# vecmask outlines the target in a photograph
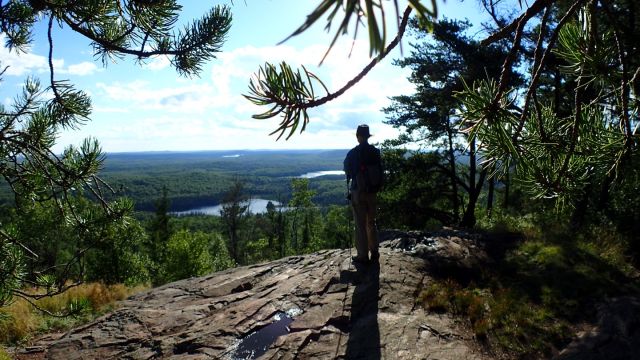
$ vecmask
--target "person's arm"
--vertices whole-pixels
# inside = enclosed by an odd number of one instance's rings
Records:
[[[343,162],[343,169],[345,173],[347,181],[347,185],[349,183],[351,179],[351,175],[350,171],[351,167],[350,165],[351,159],[350,160],[351,154],[351,150],[346,156]]]

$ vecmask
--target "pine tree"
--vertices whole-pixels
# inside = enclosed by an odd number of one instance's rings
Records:
[[[34,0],[12,0],[0,3],[0,32],[6,39],[5,45],[10,51],[24,52],[33,40],[34,25],[40,20],[48,24],[49,72],[46,85],[36,78],[26,79],[23,89],[10,106],[0,105],[0,173],[14,192],[17,206],[33,202],[45,202],[52,204],[74,224],[78,233],[97,230],[87,228],[86,221],[74,212],[70,197],[73,191],[86,192],[99,202],[110,221],[121,221],[124,214],[132,210],[132,204],[126,201],[106,202],[104,192],[110,188],[96,176],[104,161],[104,157],[97,139],[87,139],[78,147],[70,146],[60,155],[51,150],[60,129],[75,128],[90,120],[91,102],[87,94],[66,81],[57,80],[53,65],[54,39],[52,32],[54,24],[66,27],[91,40],[95,55],[105,63],[130,55],[140,62],[153,56],[165,55],[179,74],[186,76],[197,75],[205,61],[215,58],[231,25],[231,14],[226,6],[217,6],[182,30],[175,31],[174,27],[180,8],[175,0],[144,1],[140,0],[60,1]],[[3,227],[0,232],[0,307],[15,295],[36,298],[44,294],[28,294],[16,291],[29,276],[24,267],[24,256],[38,256]],[[31,285],[43,285],[48,295],[65,290],[65,279],[54,280],[41,274]],[[69,264],[79,263],[87,250],[81,247],[75,250]],[[0,79],[7,69],[0,66]],[[45,283],[38,279],[49,279]]]
[[[234,262],[238,264],[242,263],[241,253],[242,241],[240,233],[245,224],[248,213],[249,206],[248,201],[248,196],[245,194],[243,182],[236,180],[224,196],[220,215],[225,225],[228,236],[228,245],[229,254]]]
[[[154,283],[159,284],[166,282],[164,275],[161,270],[165,262],[168,255],[168,242],[173,233],[170,224],[170,219],[169,212],[171,204],[168,195],[167,187],[163,187],[162,191],[162,195],[155,203],[155,213],[149,228],[150,235],[148,241],[147,249],[149,256],[155,267],[154,272],[155,276]]]
[[[435,23],[431,32],[421,28],[417,22],[410,23],[410,27],[420,41],[411,45],[412,50],[409,56],[396,61],[396,65],[410,68],[412,72],[408,80],[415,84],[416,94],[393,96],[391,105],[383,110],[387,115],[387,123],[404,131],[398,139],[389,143],[394,146],[404,146],[408,144],[417,144],[423,149],[437,149],[447,161],[433,170],[443,172],[449,179],[448,191],[453,220],[469,227],[474,225],[476,203],[488,173],[487,169],[478,169],[478,151],[473,138],[467,138],[457,110],[462,102],[453,95],[464,89],[464,84],[499,75],[508,52],[502,47],[495,45],[485,47],[465,34],[471,25],[467,22],[442,20]],[[468,165],[465,169],[457,158],[462,155],[468,155]],[[522,80],[517,76],[513,76],[510,84],[515,85]],[[463,207],[460,201],[463,193],[466,201]],[[460,209],[464,207],[464,212],[460,218]]]
[[[292,249],[298,253],[305,250],[310,245],[313,235],[313,226],[315,219],[313,211],[314,205],[312,201],[315,192],[309,188],[309,179],[305,178],[295,178],[291,180],[292,196],[289,204],[292,214],[291,234],[292,234],[291,245]]]
[[[636,44],[640,36],[635,2],[623,0],[605,1],[585,1],[536,1],[518,17],[502,21],[498,30],[481,42],[483,46],[501,41],[509,41],[510,53],[499,76],[467,85],[458,98],[462,101],[461,112],[470,135],[479,143],[487,160],[486,165],[504,173],[513,168],[532,198],[554,201],[557,206],[574,207],[573,223],[579,226],[589,208],[604,209],[608,203],[610,189],[622,181],[627,173],[633,169],[632,160],[638,152],[638,88],[637,80],[640,52]],[[527,76],[524,92],[515,92],[508,80],[517,67],[514,60],[524,52],[532,55],[526,64]]]

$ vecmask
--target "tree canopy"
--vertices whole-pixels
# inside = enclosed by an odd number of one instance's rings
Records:
[[[45,86],[37,78],[27,78],[21,92],[9,107],[0,104],[0,174],[15,193],[15,202],[20,209],[42,203],[55,207],[86,241],[80,241],[65,264],[58,263],[36,272],[25,272],[24,257],[37,258],[37,254],[9,228],[0,228],[0,305],[7,302],[24,281],[43,286],[49,295],[66,289],[65,278],[81,278],[83,266],[76,266],[87,251],[101,241],[100,233],[110,221],[125,221],[125,216],[132,208],[131,201],[106,202],[105,193],[110,187],[96,176],[105,158],[96,139],[87,139],[78,147],[70,146],[60,155],[51,150],[60,129],[78,127],[90,119],[91,103],[89,96],[66,81],[57,80],[53,68],[54,41],[52,30],[54,25],[65,26],[91,40],[94,54],[104,63],[131,55],[138,61],[157,55],[167,55],[178,73],[185,76],[197,75],[203,63],[215,57],[220,48],[231,25],[231,14],[227,6],[216,6],[190,25],[176,32],[175,25],[181,7],[175,0],[149,1],[120,1],[112,0],[90,1],[12,1],[0,3],[0,29],[6,40],[5,45],[10,51],[24,52],[33,40],[33,28],[37,21],[45,21],[47,25],[49,77]],[[76,194],[89,196],[100,203],[107,220],[94,221],[93,215],[78,210],[74,199]],[[46,277],[48,273],[59,275],[57,279]],[[0,75],[7,71],[5,66]]]
[[[459,97],[462,101],[461,114],[465,121],[465,129],[477,140],[490,163],[502,172],[514,165],[533,196],[540,198],[553,198],[563,203],[575,206],[581,195],[589,193],[588,188],[603,186],[608,187],[615,178],[623,173],[638,147],[637,118],[637,76],[640,57],[636,46],[639,30],[636,19],[636,4],[629,1],[540,1],[535,2],[522,14],[484,40],[483,45],[504,41],[510,41],[510,54],[503,64],[500,76],[468,84]],[[526,62],[527,80],[522,89],[507,84],[515,69],[515,60],[522,55]]]

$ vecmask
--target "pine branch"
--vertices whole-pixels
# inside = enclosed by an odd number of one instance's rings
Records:
[[[627,139],[626,142],[628,150],[631,150],[632,142],[632,137],[631,122],[629,116],[629,98],[630,90],[628,76],[629,76],[628,69],[628,64],[627,57],[621,43],[621,34],[618,27],[618,22],[613,16],[607,2],[608,1],[601,1],[605,13],[612,25],[618,58],[621,68],[621,87],[620,85],[621,92],[620,99],[622,109],[621,110],[621,129]]]
[[[534,73],[525,97],[525,102],[522,110],[519,124],[512,138],[514,143],[520,135],[526,121],[526,115],[530,98],[535,92],[537,88],[538,82],[544,68],[547,63],[549,53],[551,52],[562,28],[569,21],[573,15],[580,7],[585,0],[576,0],[560,20],[557,25],[549,40],[543,56],[537,64],[534,61]],[[538,52],[538,46],[541,46],[542,42],[542,32],[538,40],[538,45],[536,49],[536,55]],[[540,123],[541,134],[544,142],[545,137],[543,128],[541,123]]]
[[[495,33],[486,38],[480,42],[481,45],[486,46],[496,42],[509,36],[520,27],[520,24],[524,22],[525,23],[533,17],[539,13],[545,8],[555,3],[558,0],[536,0],[522,15],[513,21],[508,25],[504,27]]]
[[[541,60],[541,53],[546,28],[550,13],[551,8],[550,6],[545,9],[540,26],[540,29],[534,52],[534,61],[532,66],[535,76],[535,70],[539,67]],[[537,88],[535,85],[536,81],[532,80],[528,91],[525,97],[525,102],[522,108],[520,123],[512,139],[515,142],[519,136],[519,134],[524,125],[528,110],[529,103],[532,97],[535,97]],[[537,101],[534,98],[539,131],[542,139],[546,139],[545,132],[540,111]],[[550,43],[549,47],[553,47],[553,43]]]
[[[282,136],[287,129],[291,129],[287,138],[291,137],[297,128],[302,118],[303,125],[300,132],[303,132],[309,119],[306,111],[311,108],[323,105],[339,97],[365,77],[368,73],[374,67],[398,45],[404,34],[412,8],[408,6],[404,12],[398,33],[381,54],[376,57],[353,78],[337,91],[320,98],[315,98],[311,79],[317,80],[324,88],[323,83],[314,75],[303,68],[306,76],[306,84],[299,72],[295,74],[286,64],[282,63],[280,74],[272,65],[268,64],[258,74],[256,81],[252,79],[249,86],[251,95],[243,95],[249,100],[258,105],[272,105],[271,109],[261,114],[253,115],[253,119],[266,119],[282,114],[282,120],[278,128],[270,134],[280,133],[278,139]]]
[[[199,63],[210,58],[216,58],[213,54],[219,51],[231,24],[231,14],[227,6],[217,6],[201,19],[194,22],[190,28],[185,29],[185,33],[181,34],[179,39],[167,43],[158,40],[158,49],[144,50],[148,39],[155,30],[152,26],[149,30],[142,31],[140,49],[133,49],[119,44],[129,37],[134,35],[136,29],[143,29],[132,22],[129,28],[117,37],[111,39],[98,35],[90,28],[83,25],[85,21],[76,22],[66,13],[61,13],[59,18],[72,29],[97,44],[104,53],[116,53],[122,55],[132,55],[140,59],[163,55],[172,56],[176,59],[173,63],[181,74],[188,75],[196,73],[200,70]],[[171,25],[171,20],[168,24],[162,25]]]
[[[340,89],[336,92],[314,101],[310,101],[308,104],[308,108],[320,106],[339,97],[365,77],[368,73],[398,45],[404,34],[412,8],[407,6],[403,14],[402,20],[400,24],[398,33],[394,39],[389,44],[383,52],[377,57],[372,60],[368,65],[363,68],[359,74],[348,82]]]
[[[579,130],[579,125],[582,119],[584,85],[583,87],[582,82],[586,66],[586,63],[584,60],[580,66],[580,74],[578,75],[574,97],[574,118],[571,130],[569,148],[559,171],[558,171],[556,179],[553,183],[553,187],[559,187],[561,180],[565,177],[569,167],[570,161],[574,154],[578,140]],[[592,20],[589,24],[590,26],[591,36],[589,36],[589,42],[587,48],[587,55],[591,55],[593,52],[595,44],[595,36],[592,36],[596,30],[596,26],[595,21]],[[588,8],[588,13],[593,16],[595,4],[598,0],[591,0],[591,3]]]
[[[518,24],[515,35],[510,52],[505,59],[500,77],[498,84],[498,91],[492,103],[491,107],[494,108],[496,107],[506,88],[510,75],[512,71],[512,65],[516,58],[517,53],[520,46],[520,42],[523,34],[524,27],[527,21],[521,20]]]

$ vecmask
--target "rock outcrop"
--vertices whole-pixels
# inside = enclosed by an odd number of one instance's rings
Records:
[[[623,359],[640,359],[640,298],[625,296],[611,299],[597,306],[597,324],[584,331],[580,332],[576,337],[555,359],[560,360],[588,360]]]
[[[388,240],[381,250],[380,263],[357,267],[351,264],[349,250],[328,250],[304,256],[294,256],[268,263],[230,269],[203,277],[188,279],[168,284],[131,297],[122,303],[119,309],[88,324],[72,330],[61,336],[44,338],[18,354],[18,358],[79,359],[243,359],[247,358],[280,359],[488,359],[465,326],[448,315],[429,313],[415,303],[416,294],[431,281],[426,268],[454,263],[471,268],[486,260],[484,252],[473,238],[454,233],[434,238],[418,234],[386,233]]]

